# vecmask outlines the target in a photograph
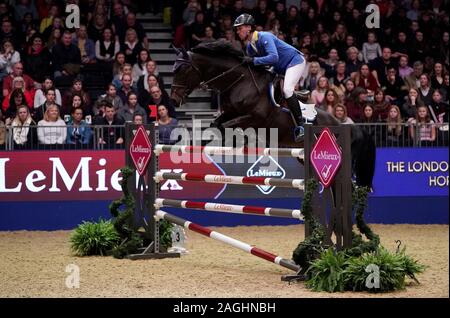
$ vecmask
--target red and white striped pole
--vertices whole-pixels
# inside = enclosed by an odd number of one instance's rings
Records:
[[[304,159],[304,148],[253,148],[243,147],[239,148],[231,147],[202,146],[191,146],[169,145],[163,145],[159,144],[155,146],[154,152],[157,156],[163,153],[204,153],[210,155],[250,155],[267,156],[290,157]]]
[[[209,183],[244,185],[265,185],[279,187],[296,188],[304,192],[304,179],[285,179],[275,178],[253,177],[230,176],[222,175],[201,174],[187,173],[175,173],[163,172],[157,171],[154,178],[155,182],[159,182],[163,180],[170,180],[193,181]]]
[[[219,241],[237,248],[258,257],[274,263],[289,269],[297,272],[300,270],[300,266],[287,259],[278,256],[271,253],[250,245],[202,226],[170,214],[159,210],[157,210],[155,216],[160,219],[164,219],[171,223],[176,224],[190,230]]]
[[[300,210],[295,209],[295,210],[276,208],[252,206],[236,205],[222,203],[204,202],[182,200],[178,200],[157,198],[155,201],[155,208],[159,209],[162,207],[169,207],[187,209],[193,209],[209,211],[242,214],[248,214],[279,217],[292,218],[303,220],[303,217]]]

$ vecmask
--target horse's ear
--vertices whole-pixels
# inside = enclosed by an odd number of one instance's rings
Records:
[[[169,46],[173,48],[177,56],[178,55],[181,53],[180,49],[178,49],[173,43]]]
[[[186,60],[189,60],[190,58],[189,54],[188,53],[184,47],[181,48],[181,53],[183,54],[183,58]]]

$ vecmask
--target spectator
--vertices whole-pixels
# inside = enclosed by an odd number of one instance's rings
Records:
[[[20,61],[21,57],[20,58],[20,53],[15,50],[13,45],[11,41],[7,39],[2,42],[2,45],[0,49],[0,81],[6,76],[13,71],[12,70],[13,65]]]
[[[42,33],[49,27],[53,24],[53,21],[55,17],[58,17],[58,12],[59,10],[57,5],[56,4],[52,4],[49,9],[46,17],[42,19],[40,25],[39,32]]]
[[[386,98],[384,91],[381,89],[377,89],[374,96],[374,106],[373,104],[374,112],[374,116],[376,119],[376,121],[385,121],[388,115],[388,113],[390,105],[387,99]]]
[[[26,105],[22,105],[17,108],[17,113],[15,117],[11,122],[12,132],[12,138],[14,149],[32,149],[36,143],[36,135],[37,137],[36,128],[36,124],[33,120],[31,116],[29,108]]]
[[[75,94],[79,94],[83,99],[84,104],[88,106],[91,106],[91,100],[89,94],[84,90],[82,81],[80,78],[76,78],[72,81],[72,85],[70,89],[64,93],[62,100],[62,105],[66,105],[71,103],[72,97]]]
[[[9,95],[13,88],[13,82],[16,77],[20,77],[25,83],[25,87],[29,90],[31,91],[36,86],[37,86],[31,77],[24,73],[23,69],[24,69],[22,62],[18,62],[13,65],[11,73],[3,79],[3,96],[5,97]]]
[[[408,120],[410,137],[419,145],[423,146],[424,145],[431,145],[436,139],[436,128],[433,120],[431,120],[429,112],[427,106],[419,106],[417,109],[416,118]]]
[[[56,34],[56,30],[59,30],[57,31],[60,35],[62,39],[62,37],[65,31],[65,28],[63,23],[62,18],[58,17],[54,17],[51,25],[46,28],[42,33],[43,38],[49,41],[52,34],[54,35]]]
[[[406,94],[404,90],[405,88],[405,84],[403,80],[397,75],[397,71],[395,68],[391,67],[392,68],[388,69],[388,74],[387,78],[386,85],[384,88],[385,96],[386,94],[386,99],[391,103],[399,104],[400,102],[404,100],[404,97]]]
[[[168,109],[165,105],[162,104],[158,106],[158,122],[159,142],[162,144],[175,144],[177,140],[174,139],[171,135],[173,129],[177,127],[178,123],[176,119],[170,117]]]
[[[125,55],[125,58],[126,62],[132,65],[137,62],[137,56],[139,52],[143,49],[143,47],[139,41],[137,35],[136,31],[131,28],[127,30],[124,42],[122,42],[121,51],[123,51]]]
[[[114,59],[113,68],[113,75],[115,78],[119,75],[121,74],[121,70],[123,66],[126,62],[125,57],[125,53],[118,51],[120,52],[117,52]]]
[[[329,89],[329,85],[327,77],[323,76],[321,76],[318,81],[317,88],[312,91],[311,96],[312,103],[313,103],[317,106],[321,104],[323,101],[325,97],[325,92]]]
[[[387,69],[392,67],[397,68],[397,63],[392,57],[392,50],[388,47],[384,47],[382,50],[382,56],[378,57],[371,61],[369,65],[373,75],[374,75],[378,82],[378,86],[385,86],[387,77]]]
[[[432,100],[432,89],[430,86],[430,79],[428,75],[429,74],[422,74],[420,77],[419,95],[421,99],[426,106],[430,104]]]
[[[407,118],[414,118],[416,117],[417,109],[419,106],[424,106],[424,104],[420,97],[418,89],[412,88],[409,91],[407,99],[405,103],[403,104],[402,109],[402,117]]]
[[[386,119],[387,126],[382,126],[382,136],[383,146],[388,146],[392,147],[403,146],[402,137],[405,137],[406,135],[404,131],[406,126],[403,123],[399,107],[395,105],[390,105],[388,112],[388,116]]]
[[[107,78],[113,78],[113,68],[114,58],[118,53],[120,49],[120,44],[114,40],[111,28],[108,27],[103,30],[102,38],[96,41],[95,46],[95,55],[98,62],[98,66],[100,70],[104,73]],[[123,54],[123,61],[125,58]]]
[[[437,61],[434,65],[433,70],[431,74],[431,87],[434,89],[440,89],[443,87],[444,83],[444,78],[447,73],[442,63]]]
[[[359,54],[359,50],[355,47],[348,47],[347,52],[346,73],[350,75],[350,76],[354,76],[354,73],[358,72],[362,63],[359,59],[358,56]]]
[[[136,63],[134,65],[132,69],[132,76],[133,82],[137,83],[140,77],[146,73],[146,67],[147,63],[151,60],[150,55],[147,49],[141,49],[141,50],[138,54],[138,59]]]
[[[367,42],[364,43],[362,49],[363,59],[366,64],[370,62],[376,58],[381,56],[382,54],[381,48],[378,42],[377,43],[377,38],[375,32],[369,32],[368,35]]]
[[[325,60],[323,64],[323,66],[326,72],[326,76],[329,77],[331,77],[335,72],[336,74],[336,66],[339,61],[338,51],[334,48],[330,50],[328,54],[328,59]]]
[[[143,26],[136,20],[136,15],[130,11],[126,16],[125,21],[125,25],[121,28],[115,30],[115,32],[118,36],[121,43],[123,43],[127,41],[128,34],[130,29],[133,30],[138,42],[141,43],[139,47],[147,49],[149,48],[149,42],[144,30]]]
[[[342,124],[352,124],[354,123],[352,119],[351,118],[347,116],[347,109],[345,105],[341,104],[337,104],[334,109],[334,113],[333,114],[338,121]]]
[[[43,83],[42,88],[36,90],[34,99],[33,108],[37,108],[44,103],[45,103],[46,99],[45,95],[45,91],[51,88],[55,90],[56,96],[56,104],[61,105],[62,105],[62,100],[60,91],[54,87],[54,85],[53,80],[49,77],[48,76],[44,79]]]
[[[164,82],[162,76],[160,76],[158,71],[156,62],[152,60],[149,60],[146,64],[146,66],[142,76],[139,77],[136,87],[138,92],[142,92],[144,90],[148,90],[148,77],[149,75],[153,75],[157,80],[159,87],[164,87]]]
[[[319,106],[319,108],[329,113],[329,114],[333,114],[335,105],[341,102],[340,101],[338,94],[332,89],[328,89],[325,93],[325,97],[323,101]]]
[[[83,115],[82,119],[86,121],[87,124],[92,124],[93,120],[93,113],[92,108],[85,104],[82,97],[79,93],[74,93],[69,104],[66,104],[62,105],[61,110],[61,117],[65,120],[63,121],[68,122],[70,119],[70,114],[71,116],[73,110],[78,108],[82,109],[83,113]]]
[[[54,75],[55,79],[65,76],[66,77],[70,76],[73,77],[79,74],[80,70],[81,60],[81,54],[80,50],[77,46],[72,43],[72,36],[69,31],[65,31],[62,36],[62,40],[60,43],[56,44],[52,51],[53,55],[53,66],[55,70]]]
[[[147,112],[148,117],[152,117],[151,105],[152,106],[154,105],[158,106],[162,104],[165,105],[169,112],[169,116],[173,118],[176,118],[176,113],[175,108],[173,102],[169,97],[167,94],[163,94],[161,88],[157,85],[153,85],[155,86],[150,87],[150,97],[143,106],[144,108]]]
[[[106,93],[100,96],[97,101],[95,106],[94,107],[94,113],[97,114],[99,109],[98,105],[99,106],[100,102],[105,101],[113,105],[113,106],[116,110],[117,111],[124,106],[121,98],[117,95],[117,90],[115,86],[111,83],[110,83],[107,88]]]
[[[39,123],[39,121],[43,119],[48,108],[53,105],[58,107],[58,111],[59,109],[60,111],[61,105],[56,104],[56,92],[54,88],[48,88],[50,89],[45,90],[45,102],[37,108],[34,109],[34,113],[32,115],[35,121]],[[57,114],[60,115],[60,113]]]
[[[435,89],[432,96],[432,100],[428,107],[429,107],[431,117],[436,123],[440,123],[449,122],[449,104],[444,102],[443,101],[441,90]]]
[[[22,90],[20,89],[15,89],[11,94],[11,96],[8,101],[8,104],[4,105],[3,109],[3,113],[5,118],[6,124],[8,125],[10,121],[16,117],[17,111],[20,106],[24,105],[30,108],[28,104],[27,103],[26,98]]]
[[[6,127],[5,123],[2,119],[0,113],[0,150],[1,150],[5,149],[6,137]]]
[[[31,76],[35,82],[39,83],[43,83],[47,77],[51,74],[52,65],[52,57],[50,52],[47,47],[44,46],[43,39],[40,34],[36,34],[31,37],[29,42],[30,44],[24,56],[24,61],[23,65],[25,72]]]
[[[45,145],[64,144],[66,140],[67,134],[67,130],[65,122],[60,118],[58,105],[52,104],[47,107],[44,114],[43,119],[38,122],[38,139],[39,143]]]
[[[133,122],[133,117],[136,113],[140,114],[145,117],[144,118],[144,123],[148,122],[146,120],[147,116],[146,112],[138,103],[138,99],[136,93],[132,92],[131,92],[129,93],[128,94],[128,100],[127,104],[118,110],[117,116],[123,120],[125,122]]]
[[[316,90],[319,79],[324,75],[324,70],[320,68],[320,64],[319,63],[314,61],[310,63],[309,69],[309,73],[304,82],[304,88],[310,91]]]
[[[368,95],[366,89],[360,87],[356,87],[353,91],[351,97],[347,100],[346,107],[346,115],[348,115],[353,121],[358,122],[361,120],[361,115],[363,106],[367,103],[367,99]]]
[[[128,97],[128,93],[135,91],[134,90],[132,86],[133,84],[131,74],[126,73],[122,76],[122,80],[120,82],[120,87],[117,92],[117,96],[122,100],[122,104],[124,105],[126,104],[128,100],[127,95]],[[131,65],[130,68],[131,70]]]
[[[205,17],[203,12],[201,11],[196,12],[196,13],[194,22],[189,26],[188,32],[190,35],[190,47],[194,47],[198,45],[201,41],[202,42],[205,36],[205,29],[207,25],[205,21]]]
[[[408,58],[410,54],[410,43],[408,43],[406,32],[402,31],[400,31],[397,37],[397,41],[394,43],[393,48],[394,54],[393,52],[392,57],[396,58],[400,58],[403,57]]]
[[[104,126],[101,131],[101,135],[99,138],[99,144],[103,145],[107,148],[121,148],[124,142],[123,135],[124,137],[123,130],[124,121],[116,115],[115,109],[110,103],[105,103],[105,112],[103,117],[98,118],[96,125],[100,125]]]
[[[38,19],[38,12],[37,12],[35,4],[30,0],[20,0],[18,1],[17,1],[14,9],[15,13],[15,20],[18,21],[22,21],[26,13],[31,13],[33,21]]]
[[[33,102],[33,91],[27,90],[26,84],[25,83],[22,77],[15,77],[12,83],[12,90],[20,89],[22,92],[25,98],[24,103],[25,103],[31,108],[32,108]],[[7,95],[4,99],[2,105],[2,109],[6,109],[10,103],[11,95],[12,97],[12,91],[11,94]]]
[[[373,97],[374,93],[379,86],[377,80],[374,75],[370,72],[369,67],[367,64],[362,64],[359,70],[356,74],[354,78],[356,87],[361,87],[367,90],[368,95]]]
[[[133,123],[136,125],[140,125],[144,124],[144,117],[146,117],[142,115],[137,113],[134,113],[133,116]]]
[[[413,65],[413,73],[408,76],[406,76],[404,80],[408,90],[412,88],[418,89],[417,88],[421,86],[420,85],[420,77],[423,73],[424,71],[424,67],[422,62],[420,61],[416,61]]]
[[[412,68],[408,65],[409,61],[409,60],[408,56],[401,56],[399,59],[399,68],[398,66],[399,76],[404,80],[413,73],[413,68]]]
[[[92,136],[92,131],[87,122],[83,118],[85,117],[82,108],[78,107],[79,108],[72,108],[70,119],[67,123],[67,136],[66,143],[72,145],[78,146],[85,145],[90,145]]]
[[[366,104],[363,108],[361,118],[362,118],[361,122],[366,124],[370,124],[377,123],[378,121],[375,115],[374,107],[370,104]]]
[[[103,14],[99,13],[96,13],[88,27],[87,31],[90,39],[95,42],[100,41],[105,38],[104,37],[104,33],[106,29],[110,30],[111,34],[113,33],[112,29],[107,21],[107,17]],[[113,54],[112,53],[111,58],[115,55]]]
[[[57,44],[61,42],[62,38],[62,33],[61,29],[54,29],[48,38],[47,45],[49,52],[53,53],[53,49]],[[45,40],[45,37],[44,38]]]
[[[1,25],[0,34],[0,43],[4,43],[4,41],[8,40],[12,43],[14,48],[20,48],[20,37],[18,33],[13,29],[13,26],[11,20],[3,20]]]
[[[80,25],[76,32],[76,36],[72,39],[72,44],[76,45],[80,51],[81,57],[81,63],[86,67],[92,64],[96,64],[96,58],[95,45],[93,41],[89,39],[87,33],[87,29],[85,25]]]
[[[343,99],[344,103],[348,102],[347,101],[351,96],[356,86],[353,80],[349,78],[345,82],[345,93]]]

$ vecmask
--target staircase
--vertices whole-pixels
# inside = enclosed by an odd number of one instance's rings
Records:
[[[163,23],[162,15],[144,14],[138,14],[137,19],[143,26],[149,41],[149,49],[151,58],[157,62],[159,74],[163,77],[166,91],[170,94],[171,86],[173,79],[173,75],[172,68],[176,58],[175,51],[170,47],[173,39],[171,26]],[[190,120],[193,118],[211,118],[216,111],[211,109],[211,92],[202,90],[194,90],[186,100],[184,104],[177,108],[177,116],[181,119]]]

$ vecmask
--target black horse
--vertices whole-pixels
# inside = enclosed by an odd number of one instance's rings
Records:
[[[195,89],[201,87],[210,87],[220,91],[222,113],[214,122],[214,127],[243,128],[278,128],[279,146],[284,147],[303,147],[302,143],[295,143],[294,134],[295,122],[290,112],[284,108],[274,106],[269,90],[273,75],[264,68],[252,67],[241,64],[242,52],[237,50],[225,41],[215,41],[201,44],[188,53],[183,49],[177,50],[177,59],[174,66],[174,76],[171,93],[171,97],[179,104]],[[375,145],[372,137],[359,127],[352,124],[352,163],[357,185],[371,187],[374,173],[375,159]],[[312,124],[322,126],[336,126],[340,124],[334,116],[316,107],[317,115]]]

